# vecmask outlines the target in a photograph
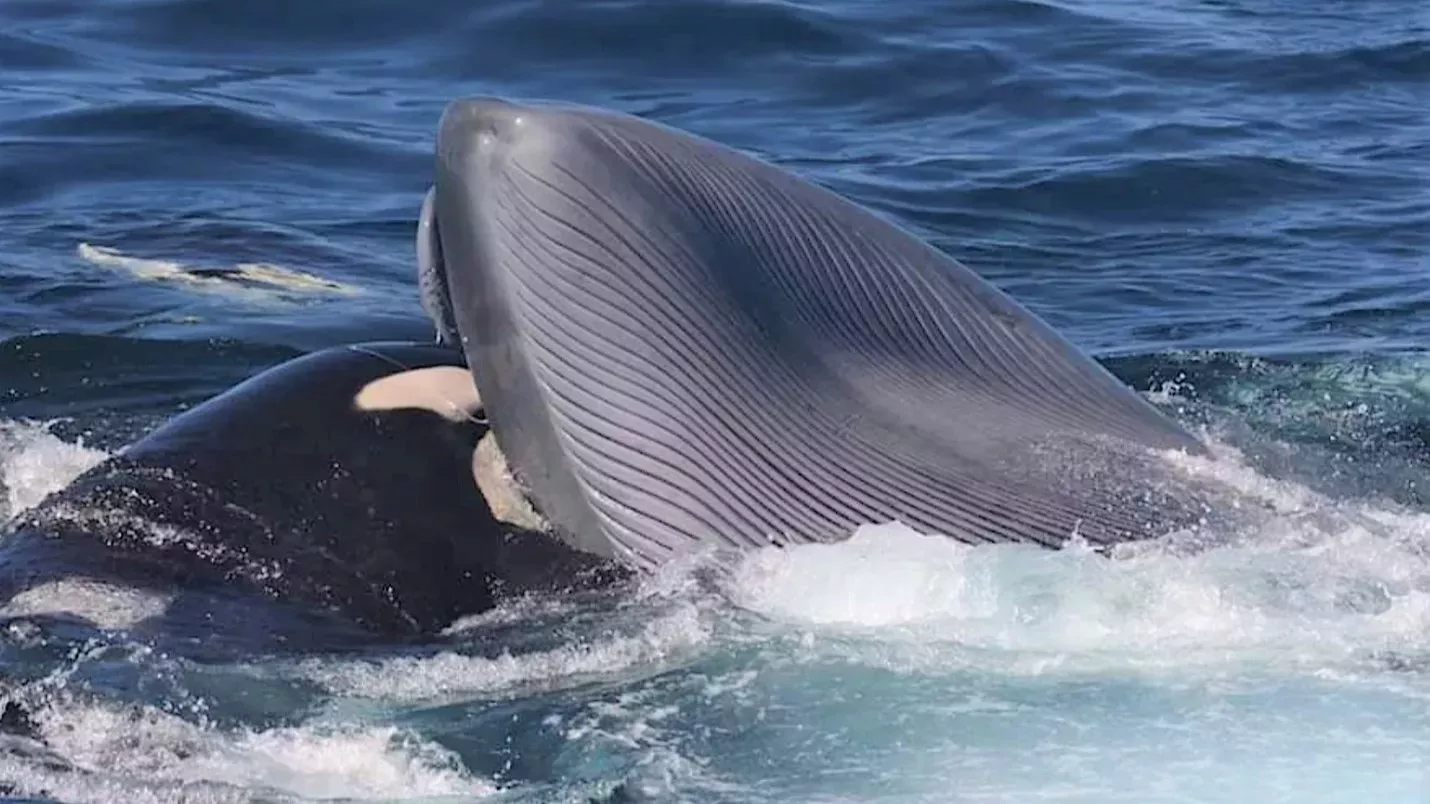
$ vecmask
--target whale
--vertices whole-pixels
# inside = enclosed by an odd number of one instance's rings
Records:
[[[462,348],[515,483],[554,536],[582,551],[645,570],[691,552],[840,541],[864,524],[895,522],[972,545],[1013,543],[1059,548],[1076,539],[1098,550],[1196,527],[1214,502],[1180,485],[1167,456],[1208,454],[1206,445],[1034,314],[958,260],[855,202],[770,162],[689,132],[614,110],[558,101],[473,96],[450,101],[437,124],[432,182],[416,227],[420,297],[440,341]]]
[[[269,368],[169,420],[11,520],[0,537],[0,597],[9,616],[35,615],[93,626],[97,620],[72,604],[89,599],[128,600],[142,616],[121,625],[126,632],[219,653],[261,650],[333,650],[379,642],[429,639],[463,616],[488,611],[513,596],[589,588],[611,582],[603,562],[574,550],[539,530],[513,525],[521,511],[504,485],[480,399],[461,351],[433,344],[373,341],[318,350]]]

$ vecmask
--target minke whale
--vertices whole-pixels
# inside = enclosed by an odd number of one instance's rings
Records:
[[[423,204],[416,248],[422,300],[441,341],[461,345],[511,474],[550,532],[583,551],[647,569],[687,550],[838,541],[862,524],[895,521],[972,544],[1015,542],[1057,547],[1076,537],[1099,548],[1191,526],[1205,515],[1206,503],[1168,477],[1158,452],[1205,453],[1205,446],[1026,309],[952,257],[830,190],[721,144],[616,111],[559,103],[464,97],[447,105],[437,128],[434,183]]]
[[[603,564],[536,530],[511,524],[528,515],[504,487],[477,391],[460,351],[431,344],[367,343],[320,350],[276,366],[179,415],[13,519],[0,539],[0,600],[9,601],[50,583],[82,583],[153,592],[168,604],[125,630],[213,647],[318,650],[356,643],[431,636],[461,617],[490,609],[509,595],[583,588],[617,578]]]

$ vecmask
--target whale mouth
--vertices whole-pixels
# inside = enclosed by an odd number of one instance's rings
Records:
[[[442,254],[439,230],[435,214],[435,188],[429,188],[424,197],[419,217],[416,239],[417,273],[420,302],[436,329],[436,343],[451,347],[459,347],[460,335],[457,329],[447,279],[446,266]]]

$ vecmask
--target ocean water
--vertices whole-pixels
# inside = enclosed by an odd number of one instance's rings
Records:
[[[1216,446],[1216,457],[1183,466],[1231,485],[1266,508],[1262,523],[1209,552],[1159,541],[1110,562],[1079,549],[970,548],[880,522],[840,545],[692,558],[624,595],[585,601],[534,600],[453,625],[456,644],[362,655],[197,663],[125,638],[124,627],[167,601],[123,590],[64,583],[21,596],[0,611],[0,691],[30,707],[43,743],[0,737],[0,784],[16,798],[68,802],[546,801],[837,802],[1430,802],[1430,356],[1430,13],[1420,0],[659,0],[428,0],[6,0],[0,8],[0,519],[24,508],[177,411],[304,350],[358,339],[431,337],[414,292],[412,238],[441,106],[460,94],[536,96],[609,105],[704,134],[787,166],[908,227],[990,278]],[[83,633],[40,631],[21,614],[81,610],[105,628]]]

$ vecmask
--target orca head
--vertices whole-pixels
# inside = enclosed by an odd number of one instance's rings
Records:
[[[537,537],[495,517],[487,499],[477,475],[479,447],[490,432],[479,394],[460,351],[432,344],[366,343],[323,349],[272,368],[179,416],[127,449],[122,456],[129,477],[156,470],[177,496],[192,488],[197,501],[150,506],[166,517],[197,520],[241,548],[243,566],[273,568],[254,571],[277,597],[306,599],[354,617],[364,625],[383,632],[417,634],[438,630],[460,616],[490,609],[506,582],[509,542]]]

